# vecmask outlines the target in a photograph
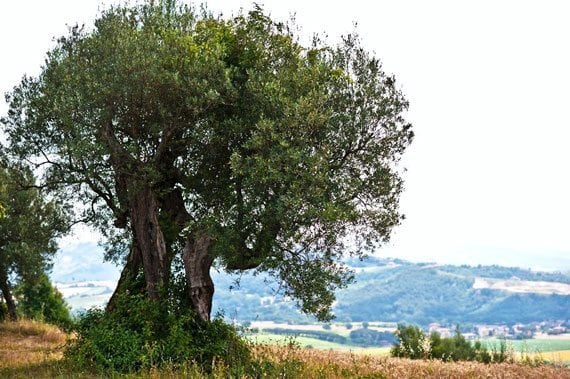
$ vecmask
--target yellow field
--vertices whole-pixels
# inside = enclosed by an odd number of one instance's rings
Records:
[[[535,357],[541,357],[545,360],[553,362],[570,362],[570,350],[562,350],[558,351],[553,351],[538,353],[532,353],[528,355],[534,358]]]

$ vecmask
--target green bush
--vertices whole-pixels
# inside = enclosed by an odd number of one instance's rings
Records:
[[[16,296],[18,301],[17,310],[19,314],[27,318],[38,320],[57,325],[66,329],[72,327],[72,321],[69,309],[62,295],[51,283],[48,276],[43,273],[32,280],[24,280],[16,289]]]
[[[465,339],[461,333],[458,327],[454,336],[450,338],[443,338],[436,332],[431,333],[430,337],[431,353],[430,357],[447,361],[463,361],[476,360],[476,349],[470,342]]]
[[[489,351],[485,345],[478,341],[473,344],[466,340],[461,333],[459,327],[456,328],[456,332],[454,336],[450,338],[442,338],[439,333],[434,332],[427,336],[419,327],[413,326],[398,325],[398,330],[394,333],[397,339],[391,350],[391,356],[410,358],[413,359],[439,359],[445,361],[476,361],[486,363],[499,363],[513,360],[512,353],[508,348],[506,340],[501,340],[499,346],[495,346]]]
[[[396,340],[391,349],[391,356],[415,359],[430,358],[430,341],[420,328],[416,326],[406,326],[402,324],[399,324],[394,334],[396,338]]]
[[[67,347],[66,356],[71,363],[83,368],[91,368],[114,372],[130,372],[167,365],[176,365],[193,362],[199,365],[206,371],[211,370],[214,362],[222,362],[236,372],[237,377],[250,361],[249,350],[246,344],[237,334],[234,328],[228,325],[218,318],[208,323],[202,321],[192,313],[181,314],[172,310],[167,304],[148,300],[142,296],[131,296],[119,299],[114,310],[110,312],[94,309],[89,311],[81,317],[76,330],[77,338]]]

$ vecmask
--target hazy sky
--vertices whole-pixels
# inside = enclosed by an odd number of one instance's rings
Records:
[[[570,169],[570,50],[568,46],[570,35],[570,4],[565,1],[306,1],[259,1],[274,18],[285,19],[294,12],[304,35],[325,31],[333,42],[340,34],[352,32],[354,21],[366,47],[376,52],[387,72],[393,73],[410,102],[408,118],[414,125],[416,139],[404,157],[406,188],[400,205],[407,218],[395,232],[391,243],[378,254],[416,260],[461,263],[495,263],[537,268],[570,270]],[[91,23],[101,3],[95,0],[42,0],[2,1],[0,8],[0,92],[8,91],[25,73],[36,74],[54,37],[66,33],[66,23]],[[207,1],[210,8],[228,15],[240,8],[251,9],[251,1]],[[6,112],[6,106],[1,104],[0,113]]]

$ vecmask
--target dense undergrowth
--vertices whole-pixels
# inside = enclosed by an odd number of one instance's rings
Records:
[[[220,318],[216,318],[211,322],[204,322],[191,312],[182,312],[174,305],[164,302],[158,305],[141,296],[132,296],[119,299],[113,312],[108,312],[98,309],[91,310],[82,316],[77,325],[75,332],[75,338],[71,340],[65,352],[65,356],[69,363],[78,368],[106,372],[126,373],[168,366],[175,367],[188,362],[194,363],[207,372],[211,371],[215,362],[237,369],[231,374],[240,375],[242,367],[247,367],[251,360],[249,348],[233,327],[227,324]]]

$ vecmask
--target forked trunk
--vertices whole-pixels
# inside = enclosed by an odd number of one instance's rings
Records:
[[[157,300],[160,298],[160,291],[166,283],[169,268],[167,252],[165,240],[158,219],[158,206],[156,197],[150,188],[145,186],[137,191],[132,203],[131,212],[131,216],[132,230],[135,243],[140,252],[145,277],[147,294],[150,299]]]
[[[210,317],[212,308],[212,300],[214,292],[214,285],[209,272],[213,262],[211,251],[212,242],[211,238],[204,234],[201,234],[194,237],[189,237],[184,248],[183,261],[190,294],[190,298],[194,308],[203,321],[210,321]]]
[[[10,320],[14,321],[17,319],[16,306],[11,292],[10,287],[7,276],[2,272],[0,275],[0,290],[2,291],[3,297],[6,303],[8,311],[8,316]]]

